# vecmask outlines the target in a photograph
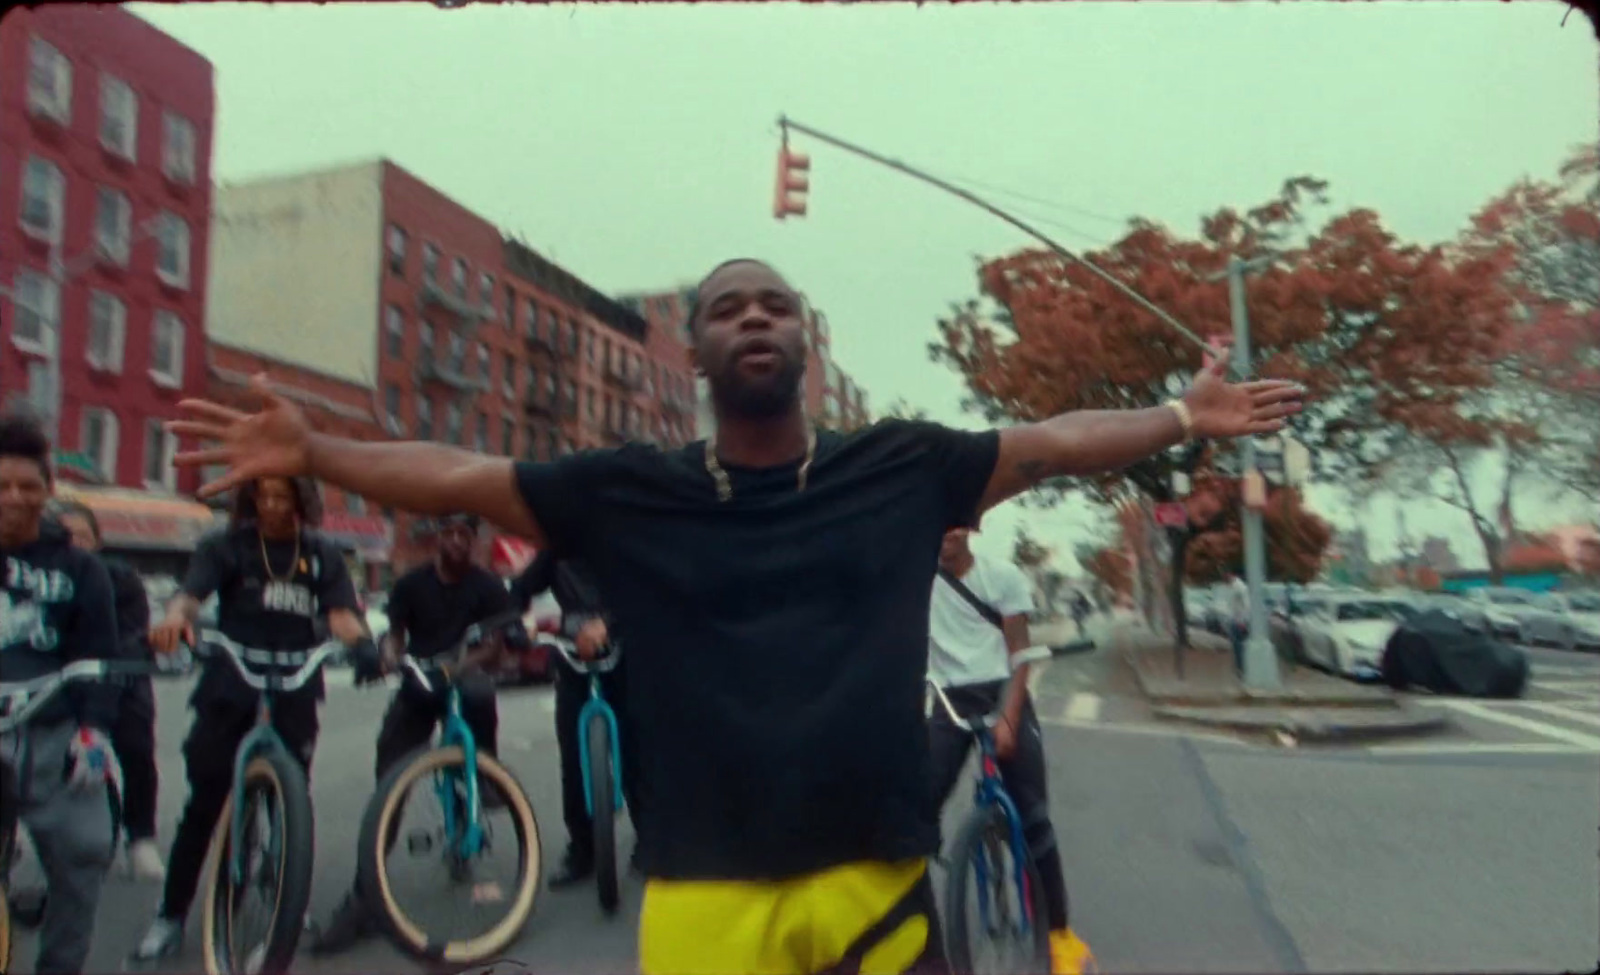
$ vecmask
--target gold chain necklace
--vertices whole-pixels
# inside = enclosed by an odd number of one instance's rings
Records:
[[[731,480],[716,458],[716,435],[714,431],[708,436],[705,447],[705,468],[715,482],[719,501],[726,502],[732,498]],[[806,430],[806,452],[797,476],[797,491],[803,491],[807,484],[808,472],[814,458],[817,437],[815,428],[807,421]]]
[[[258,528],[258,540],[265,570],[269,578],[269,582],[276,582],[283,581],[273,571],[267,549],[265,537]],[[292,579],[300,559],[300,534],[297,529],[293,553],[287,575],[283,578]]]

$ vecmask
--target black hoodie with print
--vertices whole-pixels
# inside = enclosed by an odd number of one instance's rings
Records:
[[[0,683],[25,681],[56,672],[70,662],[87,659],[116,659],[121,656],[111,580],[103,563],[94,555],[73,547],[68,532],[49,519],[42,524],[38,539],[16,548],[0,548]],[[67,687],[32,720],[41,725],[76,719],[78,724],[109,732],[117,713],[122,688],[112,681],[77,681]]]

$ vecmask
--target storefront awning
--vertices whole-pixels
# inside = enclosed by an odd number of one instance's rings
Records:
[[[109,549],[128,549],[166,551],[192,551],[202,535],[217,524],[217,514],[205,505],[173,496],[120,489],[82,487],[63,483],[57,485],[55,495],[59,499],[80,502],[93,511],[100,526],[103,546]]]
[[[379,516],[356,515],[348,513],[324,513],[319,532],[343,548],[357,553],[365,560],[371,562],[388,562],[393,544],[393,526],[389,519]]]
[[[537,554],[537,548],[524,540],[516,537],[500,535],[495,537],[491,549],[490,557],[492,570],[503,576],[512,576],[521,573]]]

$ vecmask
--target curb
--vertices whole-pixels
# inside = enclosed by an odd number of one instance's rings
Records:
[[[1273,719],[1263,715],[1261,720],[1197,713],[1183,713],[1191,709],[1156,707],[1152,712],[1160,719],[1244,733],[1267,735],[1286,734],[1300,741],[1329,743],[1358,741],[1423,735],[1443,730],[1451,726],[1449,718],[1443,715],[1417,715],[1375,725],[1355,724],[1342,724],[1336,721],[1306,720],[1289,716]]]
[[[1262,692],[1243,689],[1238,693],[1230,695],[1215,693],[1208,694],[1164,693],[1151,691],[1144,672],[1135,659],[1138,654],[1123,643],[1116,647],[1118,654],[1130,670],[1142,695],[1154,707],[1223,708],[1311,708],[1358,711],[1399,709],[1399,699],[1392,695],[1350,697],[1341,699],[1297,692]]]

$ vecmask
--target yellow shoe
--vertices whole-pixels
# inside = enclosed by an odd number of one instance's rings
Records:
[[[1051,931],[1049,935],[1052,975],[1094,975],[1099,971],[1091,950],[1087,944],[1079,938],[1075,932],[1069,928],[1064,930]]]

